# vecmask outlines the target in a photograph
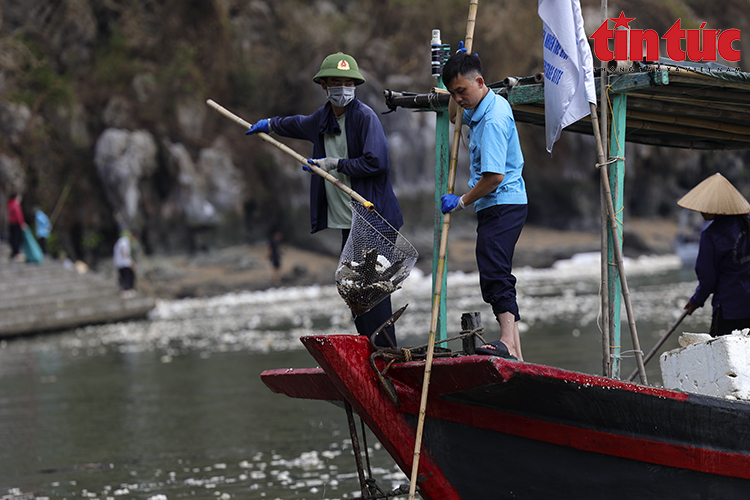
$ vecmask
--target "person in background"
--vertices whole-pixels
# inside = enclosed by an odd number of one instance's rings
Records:
[[[750,218],[750,202],[725,178],[719,172],[698,184],[676,203],[681,207],[701,213],[704,220],[712,222],[701,232],[698,255],[694,267],[699,282],[695,292],[683,308],[691,315],[698,308],[703,306],[708,296],[712,294],[712,320],[709,333],[713,336],[727,335],[734,331],[750,327]]]
[[[11,249],[10,259],[16,261],[24,261],[24,254],[20,252],[23,239],[23,231],[27,228],[21,207],[22,195],[19,193],[13,193],[7,203],[7,207],[9,227],[9,241]]]
[[[35,215],[35,229],[37,240],[42,251],[45,255],[47,252],[46,241],[49,236],[52,229],[52,226],[50,221],[46,214],[42,211],[40,207],[36,206],[34,211]]]
[[[122,227],[120,236],[115,244],[113,254],[113,263],[118,272],[118,276],[121,293],[121,298],[129,298],[135,296],[135,273],[134,269],[135,265],[131,253],[131,232],[126,228]]]
[[[276,286],[280,285],[281,281],[281,274],[280,270],[281,266],[281,249],[282,233],[277,230],[273,230],[270,235],[269,239],[268,256],[273,268],[273,284]]]
[[[527,216],[527,196],[522,173],[524,162],[517,131],[511,108],[507,100],[490,91],[483,79],[479,56],[466,53],[464,48],[447,60],[442,73],[444,83],[456,103],[463,108],[463,121],[469,128],[470,179],[468,192],[460,196],[448,193],[441,196],[441,212],[446,213],[453,212],[473,204],[478,219],[476,247],[476,255],[483,300],[491,305],[501,330],[501,339],[478,348],[476,352],[523,360],[518,325],[520,318],[515,290],[516,279],[511,272],[514,250]]]
[[[308,159],[374,204],[376,211],[397,231],[403,224],[402,213],[391,184],[387,139],[384,130],[375,112],[355,96],[356,86],[366,83],[353,56],[338,52],[325,58],[313,80],[326,93],[327,103],[310,115],[299,115],[261,119],[245,133],[274,133],[284,137],[307,140],[313,143],[313,159]],[[352,216],[349,206],[350,197],[317,174],[311,177],[310,206],[312,233],[329,228],[342,229],[342,250],[351,230]],[[360,334],[369,336],[392,315],[391,298],[387,297],[365,314],[355,317],[355,325]],[[386,331],[395,346],[396,343],[395,329],[391,326]],[[375,343],[384,346],[390,345],[386,339],[378,338]]]

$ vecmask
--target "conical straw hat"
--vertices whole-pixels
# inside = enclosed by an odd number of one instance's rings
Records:
[[[750,213],[750,204],[744,196],[724,177],[717,172],[700,183],[683,196],[677,203],[681,207],[698,212],[719,215],[733,215]]]

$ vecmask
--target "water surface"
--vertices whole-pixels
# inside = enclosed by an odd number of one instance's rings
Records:
[[[160,302],[149,320],[88,327],[47,335],[0,342],[0,492],[2,500],[36,498],[163,499],[190,498],[227,500],[231,498],[337,499],[358,497],[359,489],[344,410],[326,402],[297,400],[269,392],[258,376],[265,369],[315,366],[298,340],[301,335],[316,333],[347,333],[353,330],[349,312],[332,285],[229,294],[215,298]],[[601,372],[601,348],[598,321],[598,264],[586,255],[543,270],[518,269],[523,351],[527,361],[591,373]],[[692,272],[681,271],[675,258],[663,257],[628,261],[628,273],[640,340],[646,352],[678,316],[696,284]],[[402,346],[426,343],[430,317],[430,280],[416,271],[393,297],[394,307],[410,304],[396,326]],[[481,311],[489,340],[500,338],[489,308],[481,302],[476,274],[450,274],[448,289],[448,335],[458,333],[461,312]],[[408,480],[368,432],[371,468],[381,487],[388,490]],[[707,331],[711,313],[704,308],[688,318],[664,348],[675,348],[679,331]],[[650,383],[661,384],[657,358],[647,366]],[[624,377],[635,367],[632,357],[622,361]],[[630,350],[629,331],[623,326],[623,350]]]

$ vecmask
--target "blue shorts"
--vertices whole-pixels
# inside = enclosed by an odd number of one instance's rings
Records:
[[[514,250],[527,216],[528,208],[526,204],[496,205],[477,212],[478,223],[477,228],[476,256],[478,269],[480,276],[480,286],[484,301],[492,306],[493,313],[497,315],[504,312],[510,312],[514,314],[516,321],[520,320],[516,298],[516,278],[511,274]]]

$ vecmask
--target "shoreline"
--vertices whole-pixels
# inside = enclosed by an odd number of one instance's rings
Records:
[[[267,254],[266,242],[259,244],[238,245],[190,255],[163,256],[157,255],[141,258],[136,270],[138,291],[154,297],[172,299],[213,296],[231,292],[261,290],[274,287],[301,286],[332,283],[338,260],[337,256],[318,253],[282,244],[281,283],[274,285],[272,278],[272,267]],[[550,267],[555,261],[566,259],[578,253],[599,251],[601,238],[599,233],[576,231],[565,231],[529,225],[524,228],[516,248],[514,267],[530,266],[536,268]],[[624,238],[624,255],[632,257],[673,253],[672,242],[679,231],[677,223],[670,220],[635,219],[628,222]],[[473,235],[457,236],[450,239],[447,260],[447,271],[476,271]],[[421,249],[418,267],[427,274],[431,273],[432,249]],[[116,278],[110,262],[103,263],[100,270]]]

